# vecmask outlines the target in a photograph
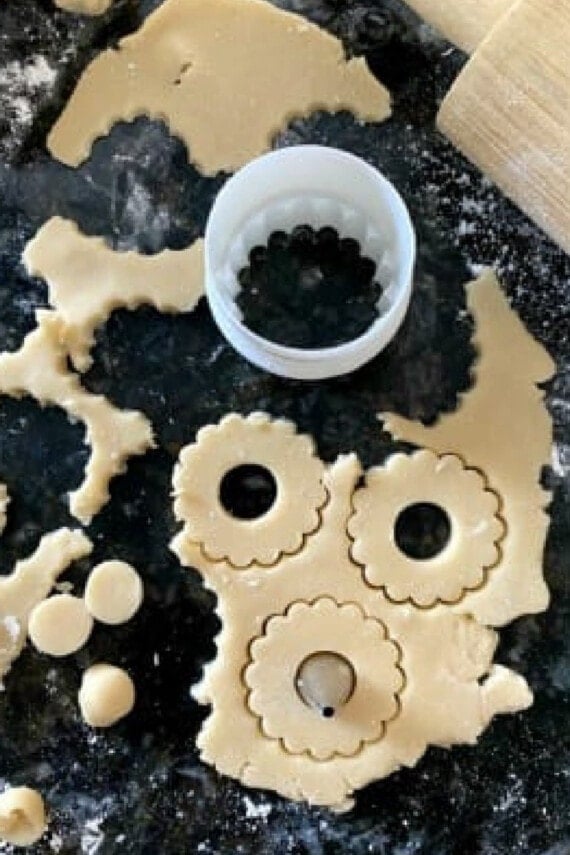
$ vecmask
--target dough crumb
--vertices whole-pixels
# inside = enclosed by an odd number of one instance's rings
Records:
[[[98,16],[103,14],[111,7],[113,0],[54,0],[56,6],[71,13],[89,16]]]
[[[92,727],[101,728],[111,727],[130,713],[135,705],[135,688],[131,678],[123,669],[107,664],[96,664],[84,672],[78,698],[81,713],[85,722]]]
[[[31,846],[40,839],[46,828],[46,819],[44,802],[40,794],[35,790],[25,787],[13,787],[0,794],[0,838],[9,844],[19,847]]]
[[[58,594],[47,599],[35,607],[30,616],[28,630],[30,639],[38,651],[56,657],[63,657],[79,651],[87,642],[93,629],[93,619],[87,610],[83,600],[68,594]]]
[[[10,500],[7,490],[4,484],[0,483],[0,534],[2,533],[5,527],[7,519],[7,514],[6,514],[8,503],[9,505]]]
[[[132,566],[122,561],[115,560],[101,563],[93,569],[88,579],[84,596],[86,608],[93,618],[104,624],[117,625],[127,622],[134,616],[142,604],[144,593],[141,578]]]
[[[115,122],[143,115],[166,122],[171,132],[185,142],[193,162],[204,174],[212,175],[222,170],[233,171],[270,148],[273,137],[295,117],[308,116],[317,109],[335,112],[348,109],[363,121],[382,121],[390,115],[389,92],[373,77],[363,58],[346,60],[341,42],[302,17],[259,0],[167,0],[145,20],[139,31],[123,39],[117,47],[102,52],[85,70],[69,102],[48,136],[49,151],[68,166],[77,166],[88,157],[94,140],[107,134]]]

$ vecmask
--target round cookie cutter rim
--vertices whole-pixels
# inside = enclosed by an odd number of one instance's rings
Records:
[[[218,194],[208,218],[205,235],[205,292],[214,320],[231,345],[249,361],[274,374],[292,379],[317,380],[347,374],[369,361],[388,345],[398,330],[406,314],[412,291],[416,246],[415,232],[406,206],[397,190],[379,171],[357,156],[334,148],[316,145],[300,145],[274,151],[253,160],[231,177]],[[315,349],[289,347],[262,337],[244,324],[234,297],[240,290],[236,272],[247,265],[249,252],[253,246],[266,242],[270,234],[277,229],[290,229],[302,222],[319,227],[334,226],[342,237],[353,237],[360,242],[362,254],[376,261],[378,279],[390,279],[377,304],[379,315],[363,334],[338,346]]]

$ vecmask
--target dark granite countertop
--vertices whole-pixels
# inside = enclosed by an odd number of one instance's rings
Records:
[[[116,312],[97,335],[94,364],[83,383],[118,404],[143,410],[156,426],[158,449],[130,462],[127,473],[112,483],[112,499],[88,530],[95,543],[95,556],[77,565],[68,577],[80,583],[96,560],[118,556],[135,564],[144,576],[147,598],[137,618],[125,627],[97,629],[85,651],[60,663],[26,649],[0,696],[0,782],[39,786],[52,813],[49,832],[33,852],[168,855],[191,853],[438,855],[569,855],[570,840],[570,261],[434,130],[435,109],[465,59],[394,0],[281,0],[278,5],[301,12],[341,37],[348,51],[362,54],[394,95],[394,118],[380,126],[361,126],[348,115],[319,115],[293,123],[275,144],[314,142],[336,145],[365,157],[394,180],[409,204],[418,229],[419,256],[414,297],[408,320],[387,352],[350,378],[303,384],[270,377],[244,362],[220,337],[203,302],[191,315],[171,317],[146,309]],[[171,470],[180,448],[194,437],[196,429],[230,411],[262,410],[292,418],[301,430],[313,433],[324,460],[354,449],[366,465],[383,460],[395,445],[378,429],[375,412],[391,409],[426,421],[456,406],[458,393],[468,386],[473,353],[462,285],[481,264],[495,265],[516,311],[557,361],[558,373],[547,389],[547,402],[554,419],[556,447],[544,480],[555,489],[544,568],[553,598],[547,614],[519,620],[503,631],[498,660],[523,672],[535,692],[535,705],[523,714],[497,718],[475,748],[430,749],[416,767],[365,788],[351,814],[336,816],[241,787],[199,763],[194,742],[204,713],[188,692],[214,651],[213,597],[204,591],[197,574],[181,570],[167,545],[176,528],[169,499]],[[204,179],[188,164],[184,148],[161,124],[142,120],[116,127],[82,168],[74,172],[49,159],[43,146],[45,135],[84,66],[97,51],[133,29],[155,3],[118,1],[103,19],[87,20],[56,11],[48,0],[3,0],[0,6],[0,347],[13,351],[33,325],[33,308],[46,302],[46,286],[27,277],[19,261],[25,243],[47,218],[56,213],[75,219],[86,233],[104,235],[115,248],[149,251],[182,247],[202,232],[210,203],[225,178]],[[12,495],[8,528],[0,541],[0,572],[8,572],[14,560],[31,552],[44,532],[70,523],[65,494],[77,485],[86,459],[81,426],[70,425],[61,411],[0,397],[0,477]],[[101,657],[131,670],[140,691],[136,712],[117,728],[95,735],[81,723],[74,701],[81,669]]]

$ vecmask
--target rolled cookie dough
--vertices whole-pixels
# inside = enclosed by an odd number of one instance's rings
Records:
[[[33,845],[40,839],[46,828],[46,820],[44,803],[40,794],[36,791],[27,787],[13,787],[0,794],[0,838],[6,842],[18,847],[25,847]]]
[[[136,613],[142,604],[144,592],[141,578],[133,567],[123,561],[113,560],[98,564],[92,571],[88,579],[84,596],[86,608],[93,617],[100,622],[110,625],[116,625],[128,622]]]
[[[341,42],[301,17],[278,9],[263,0],[166,0],[146,21],[138,32],[121,40],[117,49],[107,49],[87,67],[64,111],[49,134],[47,143],[51,154],[70,166],[77,166],[88,157],[94,139],[107,134],[115,122],[143,115],[166,121],[170,131],[185,142],[192,162],[205,174],[234,170],[269,148],[273,137],[294,118],[305,116],[318,109],[333,111],[350,110],[361,120],[381,121],[390,115],[389,95],[368,70],[364,59],[346,60]]]
[[[81,713],[85,722],[92,727],[103,728],[111,727],[130,713],[135,705],[135,687],[130,677],[123,669],[107,664],[97,664],[90,667],[83,675],[82,682],[78,697]]]
[[[69,594],[57,594],[45,600],[36,606],[30,615],[28,627],[28,636],[38,651],[56,657],[63,657],[78,651],[86,644],[93,629],[93,619],[87,610],[82,599],[73,596]]]
[[[7,515],[6,513],[9,502],[10,501],[7,489],[4,484],[0,483],[0,534],[2,533],[5,527],[7,519]]]
[[[11,575],[0,578],[0,682],[24,647],[27,633],[29,617],[35,607],[47,597],[56,580],[73,561],[89,554],[93,548],[91,542],[82,532],[63,528],[44,536],[32,556],[17,563]]]
[[[468,53],[475,51],[480,43],[500,19],[514,4],[517,0],[406,0],[407,4],[432,25],[441,31],[446,38]]]
[[[96,16],[104,14],[111,6],[113,0],[55,0],[55,5],[66,11],[78,14],[92,16]]]
[[[472,388],[463,396],[459,407],[429,427],[393,414],[380,413],[385,428],[396,438],[430,449],[441,455],[456,454],[468,465],[485,474],[490,487],[501,499],[501,515],[506,525],[506,533],[500,543],[501,559],[496,569],[490,572],[488,584],[469,594],[464,606],[484,625],[502,626],[520,615],[541,612],[547,607],[549,595],[542,571],[542,558],[549,520],[546,510],[552,495],[540,486],[541,470],[551,459],[552,422],[544,404],[544,394],[537,385],[549,379],[555,371],[554,363],[541,345],[532,338],[508,303],[493,272],[489,270],[467,287],[468,306],[475,319],[475,343],[478,353]]]
[[[93,346],[95,329],[117,308],[133,309],[143,304],[149,304],[163,312],[183,312],[192,310],[204,290],[203,241],[198,240],[186,249],[179,251],[165,250],[155,255],[144,255],[134,252],[115,252],[106,245],[103,239],[83,236],[74,222],[53,216],[37,233],[24,249],[23,260],[29,275],[42,277],[47,283],[49,302],[64,323],[61,332],[75,368],[82,373],[93,363],[88,351]]]
[[[72,514],[83,523],[88,524],[109,498],[108,484],[113,477],[123,471],[129,456],[143,453],[154,444],[151,425],[140,412],[118,410],[102,396],[94,395],[84,390],[78,378],[68,370],[65,340],[65,322],[53,311],[37,310],[37,327],[30,332],[17,352],[0,354],[0,393],[19,398],[29,394],[42,405],[53,404],[65,410],[70,417],[84,422],[86,429],[86,443],[91,446],[91,455],[85,470],[85,478],[80,487],[70,494],[70,509]]]

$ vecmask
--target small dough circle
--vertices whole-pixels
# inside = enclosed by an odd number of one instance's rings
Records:
[[[83,600],[68,594],[59,594],[48,598],[35,607],[31,614],[28,627],[28,633],[31,641],[39,651],[57,657],[63,657],[74,653],[83,647],[88,640],[93,628],[93,620],[86,608]]]
[[[81,713],[85,722],[92,727],[102,728],[111,727],[130,713],[134,707],[135,699],[135,688],[132,680],[128,674],[122,669],[112,665],[101,663],[92,666],[84,672],[78,698]]]
[[[0,794],[0,838],[10,844],[23,847],[32,845],[40,839],[46,828],[45,806],[41,795],[33,789],[24,786],[11,788]]]
[[[141,578],[133,567],[125,562],[117,560],[102,562],[94,568],[88,579],[84,596],[86,608],[93,618],[104,624],[117,625],[127,622],[134,616],[142,604],[144,593]]]

